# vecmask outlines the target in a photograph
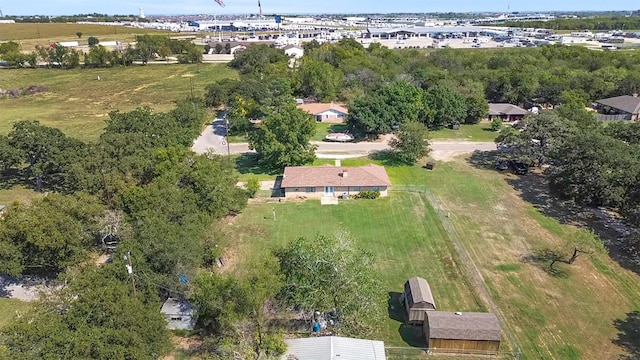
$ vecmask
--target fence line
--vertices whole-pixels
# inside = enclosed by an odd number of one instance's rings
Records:
[[[425,348],[397,347],[385,347],[385,353],[388,359],[392,360],[407,359],[424,359],[426,354],[438,358],[452,359],[452,355],[455,355],[455,359],[490,359],[511,360],[519,357],[514,352],[501,350],[497,353],[493,353],[484,351],[475,351],[460,349],[461,350],[446,349],[446,351],[439,351],[429,352],[429,349]]]
[[[521,351],[516,341],[514,336],[506,324],[504,317],[498,307],[493,300],[488,290],[481,274],[471,257],[462,244],[455,229],[451,224],[448,217],[444,212],[438,201],[434,195],[426,186],[406,185],[394,185],[389,191],[424,193],[431,204],[448,234],[451,241],[459,257],[463,263],[467,273],[471,276],[475,286],[485,303],[494,314],[499,318],[502,324],[502,328],[511,346],[513,357],[517,359],[521,358]]]

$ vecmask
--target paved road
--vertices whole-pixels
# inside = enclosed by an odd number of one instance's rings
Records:
[[[237,154],[251,152],[247,143],[238,143],[226,144],[224,137],[226,130],[225,125],[225,121],[221,119],[216,119],[212,125],[207,126],[201,135],[196,139],[192,148],[194,152],[202,154],[212,149],[217,153],[226,154],[229,149],[231,154]],[[323,157],[330,157],[331,153],[336,153],[336,155],[364,155],[373,151],[377,151],[384,150],[389,148],[388,142],[383,142],[336,143],[330,142],[311,142],[318,146],[317,153]],[[491,142],[449,141],[434,141],[431,143],[432,155],[439,160],[445,160],[461,154],[468,153],[478,150],[484,151],[495,150],[496,148],[495,144]]]

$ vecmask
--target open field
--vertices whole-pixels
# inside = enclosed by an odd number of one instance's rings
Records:
[[[439,309],[454,311],[475,311],[483,309],[459,271],[446,233],[423,194],[398,193],[388,198],[371,201],[353,201],[336,206],[320,206],[319,201],[296,202],[252,205],[242,214],[230,222],[225,228],[228,238],[233,240],[234,246],[226,256],[226,263],[232,266],[235,272],[242,274],[262,257],[264,253],[298,237],[313,237],[317,234],[331,235],[338,230],[347,230],[357,239],[358,245],[372,252],[376,257],[377,269],[384,286],[380,290],[386,296],[388,292],[402,292],[404,282],[411,276],[421,276],[428,279]],[[385,309],[386,320],[378,335],[389,345],[407,346],[407,342],[417,345],[425,346],[399,327],[401,323],[388,317]],[[271,216],[274,208],[276,213],[276,220]]]
[[[13,299],[4,298],[0,298],[0,328],[1,328],[9,324],[10,322],[16,314],[17,310],[19,312],[27,310],[28,303],[19,300]]]
[[[41,69],[16,69],[0,70],[0,87],[7,89],[26,87],[32,84],[42,85],[48,87],[48,92],[32,96],[26,96],[15,99],[4,98],[0,100],[0,134],[7,134],[16,120],[38,120],[47,125],[59,128],[68,135],[87,141],[95,141],[102,132],[109,112],[118,109],[124,112],[144,105],[159,111],[171,110],[175,101],[188,97],[192,84],[195,96],[203,95],[205,85],[226,77],[236,77],[235,71],[221,64],[201,64],[199,65],[162,65],[121,67],[102,69],[83,69],[63,70]],[[99,75],[101,80],[96,80]]]
[[[450,162],[439,162],[434,171],[427,171],[419,167],[395,166],[386,167],[393,183],[426,186],[434,195],[481,274],[492,298],[522,351],[524,359],[616,359],[626,350],[617,345],[619,339],[633,339],[630,346],[635,356],[640,356],[640,340],[636,339],[640,326],[631,313],[640,310],[640,276],[615,262],[591,233],[576,225],[576,220],[560,216],[561,202],[549,197],[539,175],[533,174],[521,177],[484,168],[474,154],[470,159],[460,159]],[[421,195],[393,192],[390,199],[364,203],[351,202],[322,207],[316,202],[275,204],[278,221],[271,220],[272,205],[252,205],[229,226],[229,232],[239,241],[230,250],[234,258],[247,260],[235,265],[239,268],[250,266],[251,261],[268,249],[296,236],[330,232],[336,228],[347,228],[369,249],[384,259],[382,270],[389,291],[398,291],[402,279],[417,274],[424,274],[430,282],[437,282],[436,301],[440,301],[441,309],[474,304],[473,297],[451,301],[441,287],[456,286],[463,280],[441,279],[436,275],[445,264],[436,258],[450,256],[457,261],[454,250],[445,244],[448,239],[431,207]],[[555,276],[548,271],[548,264],[532,257],[540,249],[567,249],[578,238],[592,253],[581,255],[573,265],[557,264]],[[407,346],[394,330],[390,319],[381,333],[388,346]],[[437,251],[437,255],[415,253],[417,247],[405,246],[417,240],[415,233],[425,235],[423,242]],[[417,270],[397,259],[426,259]],[[368,159],[341,160],[346,167],[372,162]],[[404,241],[388,241],[383,234],[393,234]],[[579,211],[590,212],[584,209],[573,209],[568,215],[573,216]],[[317,164],[333,162],[320,159]],[[420,208],[425,216],[416,216]]]
[[[22,49],[26,51],[30,51],[34,49],[36,45],[47,45],[54,42],[69,41],[78,41],[80,45],[86,45],[88,37],[92,36],[96,37],[102,41],[134,41],[135,35],[148,34],[160,34],[173,35],[172,33],[158,30],[131,28],[122,26],[113,26],[86,24],[64,23],[17,23],[15,24],[0,24],[0,42],[12,40],[19,41],[22,45]],[[82,32],[82,38],[79,39],[75,33]]]

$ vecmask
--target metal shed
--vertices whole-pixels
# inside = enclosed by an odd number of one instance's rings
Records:
[[[317,337],[293,339],[286,339],[287,349],[286,353],[280,358],[283,360],[334,360],[338,359],[347,360],[386,360],[384,342],[375,340],[361,339],[331,336],[325,337]]]
[[[501,329],[499,320],[495,314],[487,313],[470,313],[433,311],[427,313],[424,322],[423,329],[429,348],[429,352],[452,353],[461,353],[482,354],[489,355],[498,353],[501,339]]]
[[[194,326],[194,310],[190,303],[186,300],[172,298],[168,298],[164,303],[161,309],[162,314],[164,315],[167,322],[167,328],[174,330],[178,329],[185,330],[193,330]]]
[[[422,324],[424,321],[426,311],[435,311],[436,307],[430,287],[428,283],[425,279],[418,277],[411,278],[405,283],[403,296],[405,307],[407,311],[409,324]]]

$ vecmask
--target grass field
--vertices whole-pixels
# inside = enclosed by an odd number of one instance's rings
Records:
[[[482,310],[468,284],[460,274],[446,233],[423,194],[403,193],[375,201],[354,201],[336,206],[320,206],[319,201],[295,202],[275,204],[276,222],[272,216],[273,204],[253,205],[226,227],[227,237],[232,238],[235,245],[226,257],[226,263],[231,265],[240,275],[246,271],[268,251],[301,236],[312,237],[318,234],[330,235],[340,229],[348,230],[357,240],[358,245],[374,253],[376,257],[377,269],[384,286],[380,290],[386,297],[389,292],[402,292],[404,282],[411,276],[421,276],[428,279],[439,309],[454,311],[467,311]],[[378,336],[390,345],[403,346],[416,341],[408,334],[399,332],[400,322],[389,318],[385,309],[386,321]]]
[[[64,23],[40,23],[36,24],[20,23],[14,24],[0,24],[0,42],[13,40],[18,41],[22,44],[22,49],[29,51],[34,49],[36,45],[47,45],[51,43],[65,41],[78,41],[80,45],[86,45],[89,37],[93,36],[102,41],[134,41],[135,35],[148,34],[163,34],[170,35],[170,32],[158,30],[132,28],[121,26],[113,26],[86,24]],[[78,38],[76,32],[82,32],[82,38]]]
[[[0,190],[0,205],[9,205],[14,202],[18,201],[22,203],[28,203],[33,199],[41,196],[41,194],[29,189],[19,186],[14,186],[9,189],[4,189]]]
[[[202,96],[206,85],[222,78],[237,76],[235,71],[222,64],[173,65],[159,65],[120,67],[105,69],[85,69],[63,70],[39,69],[20,69],[0,70],[0,87],[8,89],[26,87],[32,84],[42,85],[48,87],[48,92],[42,94],[11,99],[7,98],[0,99],[0,134],[5,134],[9,132],[13,123],[19,120],[38,120],[47,125],[59,128],[68,135],[87,141],[95,141],[102,132],[109,112],[117,109],[126,111],[143,106],[148,106],[158,111],[165,111],[171,109],[176,101],[188,97],[193,84],[194,96]],[[99,75],[101,80],[96,80]]]
[[[547,211],[533,204],[529,193],[539,180],[535,174],[521,177],[472,166],[464,158],[455,161],[438,163],[434,171],[427,171],[417,166],[386,167],[393,184],[425,185],[429,188],[449,218],[459,237],[480,272],[489,291],[526,359],[617,359],[624,350],[613,342],[620,335],[615,322],[627,320],[628,313],[640,310],[640,276],[622,267],[603,250],[600,241],[587,231],[550,216]],[[403,278],[422,273],[437,289],[435,298],[443,310],[474,305],[474,299],[469,291],[467,299],[452,300],[448,287],[456,287],[460,281],[433,275],[442,274],[447,265],[441,260],[456,253],[447,245],[448,239],[430,206],[420,194],[392,193],[390,199],[364,203],[351,202],[323,207],[314,202],[275,205],[278,221],[270,220],[272,205],[252,205],[231,225],[229,230],[238,241],[231,249],[234,258],[246,259],[237,266],[250,266],[251,260],[271,247],[299,235],[310,236],[317,232],[327,232],[343,227],[351,231],[362,244],[383,259],[380,270],[388,287],[397,290]],[[592,254],[580,256],[574,265],[559,264],[565,276],[552,276],[546,270],[546,265],[525,260],[537,250],[563,248],[579,237],[592,246]],[[381,333],[387,345],[406,346],[390,319]],[[344,166],[357,166],[371,161],[367,159],[341,160]],[[393,260],[406,258],[425,262],[417,268]],[[637,336],[640,324],[631,324],[625,329],[627,337]],[[435,254],[417,252],[420,241],[435,250]],[[559,201],[550,199],[550,205],[559,207]],[[318,160],[316,165],[333,162],[329,160]],[[401,242],[386,240],[386,233],[390,239],[405,239]],[[424,215],[416,215],[421,209]]]
[[[28,307],[28,303],[19,300],[4,298],[0,298],[0,328],[1,328],[9,324],[16,314],[16,312],[20,312],[25,311]]]
[[[486,123],[479,123],[481,124],[467,125],[461,125],[459,130],[453,130],[447,128],[435,131],[430,131],[429,135],[432,140],[443,140],[447,139],[464,140],[485,142],[493,142],[497,135],[497,133],[490,130],[490,125]]]

